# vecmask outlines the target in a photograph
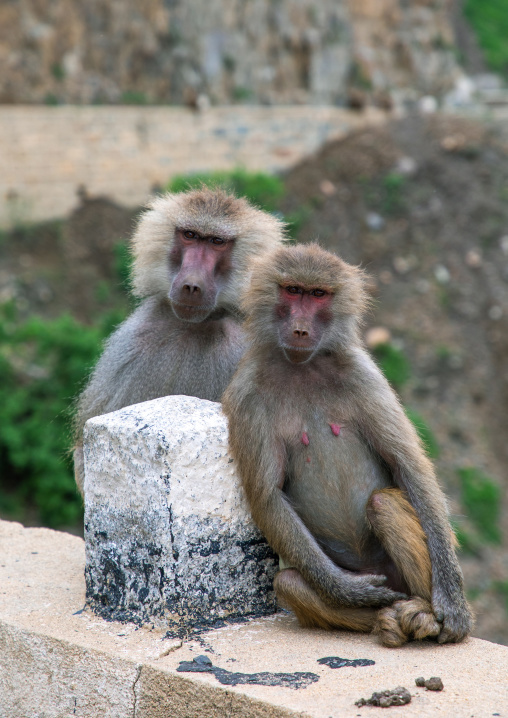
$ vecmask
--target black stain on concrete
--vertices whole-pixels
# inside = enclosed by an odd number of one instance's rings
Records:
[[[361,667],[366,666],[375,665],[375,661],[370,659],[346,659],[338,657],[325,657],[317,660],[318,664],[327,665],[332,669],[336,669],[344,667]]]
[[[277,673],[264,672],[249,674],[245,673],[233,672],[214,666],[208,656],[201,655],[195,658],[191,661],[182,661],[176,670],[179,672],[213,673],[218,681],[222,684],[234,686],[244,684],[285,687],[290,688],[295,690],[305,688],[319,680],[319,676],[311,672]]]

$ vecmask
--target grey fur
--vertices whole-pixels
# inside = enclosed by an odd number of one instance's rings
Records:
[[[144,298],[143,302],[106,342],[104,352],[77,403],[74,459],[76,483],[83,494],[84,473],[82,441],[83,427],[89,418],[121,409],[126,406],[168,395],[182,394],[218,402],[247,346],[237,297],[248,276],[250,259],[254,256],[274,247],[284,240],[284,225],[280,220],[221,190],[202,189],[180,194],[169,194],[156,199],[141,218],[133,238],[134,270],[133,288],[135,294]],[[230,269],[217,296],[215,307],[211,314],[201,322],[188,322],[178,318],[173,311],[169,296],[176,271],[170,264],[169,257],[176,230],[191,229],[206,235],[214,233],[234,242]]]

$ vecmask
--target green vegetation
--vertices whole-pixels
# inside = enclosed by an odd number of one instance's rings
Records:
[[[462,467],[457,472],[461,483],[462,501],[468,513],[468,517],[474,525],[481,539],[486,542],[494,544],[500,544],[502,539],[499,523],[501,507],[501,490],[498,484],[484,474],[480,469],[473,467]]]
[[[368,207],[382,214],[390,216],[396,215],[404,209],[404,192],[407,181],[406,177],[396,172],[388,172],[380,183],[379,178],[369,179],[364,177],[359,179],[359,183],[363,190],[365,201]]]
[[[415,427],[416,430],[420,438],[429,457],[433,459],[438,458],[440,451],[437,441],[433,433],[422,417],[416,412],[407,408],[405,410],[406,414]]]
[[[255,205],[269,212],[276,212],[285,191],[284,183],[276,176],[261,172],[257,173],[249,172],[240,167],[230,171],[218,171],[210,173],[200,173],[192,175],[175,176],[166,188],[170,192],[179,192],[194,188],[198,188],[204,185],[210,187],[221,187],[239,196],[245,197]]]
[[[495,592],[503,598],[504,600],[506,610],[508,613],[508,581],[494,581],[492,585]]]
[[[53,76],[56,80],[60,82],[64,80],[65,78],[65,71],[63,67],[60,63],[54,63],[52,66],[51,71]]]
[[[380,367],[390,384],[398,390],[400,390],[410,377],[410,365],[408,359],[401,350],[389,343],[383,343],[378,345],[373,349],[373,353]],[[416,412],[405,407],[406,414],[415,427],[427,453],[430,458],[437,458],[439,455],[439,447],[434,435],[422,417]]]
[[[459,544],[459,550],[470,555],[479,555],[481,547],[481,545],[478,539],[465,530],[461,523],[455,519],[452,519],[451,522],[455,535]]]
[[[120,100],[121,104],[130,105],[145,105],[149,104],[148,100],[146,96],[142,91],[132,90],[126,90],[121,94],[121,98]]]
[[[390,384],[399,390],[406,382],[409,378],[410,374],[410,366],[408,360],[402,351],[389,343],[383,343],[378,345],[373,349],[373,353],[380,367]]]
[[[67,314],[53,320],[45,320],[38,317],[20,320],[13,304],[9,303],[0,307],[0,473],[2,477],[0,492],[0,509],[14,518],[21,518],[22,506],[28,505],[42,523],[51,527],[70,526],[78,521],[82,511],[81,500],[76,492],[72,473],[70,415],[70,406],[101,350],[102,341],[121,317],[106,314],[96,328],[85,327]]]
[[[233,90],[232,94],[235,101],[239,103],[246,102],[252,99],[253,95],[253,91],[248,88],[240,86],[236,86]]]
[[[464,7],[464,13],[475,31],[480,45],[484,52],[485,58],[491,69],[508,76],[508,0],[466,0]]]

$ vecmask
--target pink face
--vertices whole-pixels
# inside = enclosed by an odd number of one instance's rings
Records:
[[[204,236],[193,230],[178,229],[175,233],[175,237],[170,256],[170,266],[174,273],[169,296],[174,313],[181,320],[197,323],[205,320],[216,307],[218,295],[231,268],[231,258],[234,242],[218,236]]]
[[[280,345],[287,359],[292,363],[304,363],[312,357],[319,347],[326,328],[332,318],[332,305],[333,295],[328,291],[319,287],[307,288],[295,284],[279,287],[279,300],[276,306],[276,315],[278,319]]]

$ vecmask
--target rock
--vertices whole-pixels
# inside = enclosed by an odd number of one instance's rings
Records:
[[[501,249],[505,255],[508,255],[508,235],[504,235],[499,241],[499,244]]]
[[[465,259],[467,266],[474,269],[478,268],[482,266],[482,257],[480,253],[476,250],[471,249],[467,253]]]
[[[448,269],[443,265],[440,264],[435,267],[434,274],[437,281],[441,284],[447,284],[450,280],[450,274]]]
[[[375,212],[368,212],[365,219],[367,225],[370,230],[374,231],[378,231],[382,230],[385,225],[385,221],[382,216]]]
[[[322,180],[319,186],[322,193],[326,196],[333,196],[336,192],[336,186],[329,180],[325,179],[323,180]]]
[[[418,108],[422,114],[432,114],[436,112],[438,108],[438,103],[436,97],[429,95],[427,95],[420,98],[418,102]]]
[[[498,305],[494,305],[489,308],[488,313],[489,318],[494,321],[498,321],[503,315],[503,308]]]
[[[365,336],[365,342],[368,348],[372,349],[382,344],[386,344],[390,342],[391,338],[391,333],[387,328],[383,327],[373,327],[366,331]]]
[[[174,636],[193,629],[216,625],[225,620],[272,613],[276,610],[272,582],[277,567],[277,559],[251,520],[227,447],[227,424],[219,404],[183,396],[172,396],[132,406],[87,422],[84,439],[85,463],[85,523],[87,604],[97,613],[106,618],[167,626]]]
[[[393,260],[393,265],[396,272],[401,275],[405,274],[414,269],[418,266],[418,259],[413,255],[406,257],[396,256]]]
[[[418,170],[418,166],[416,161],[413,157],[407,156],[403,156],[398,159],[395,168],[396,172],[405,176],[410,177],[414,176]]]

